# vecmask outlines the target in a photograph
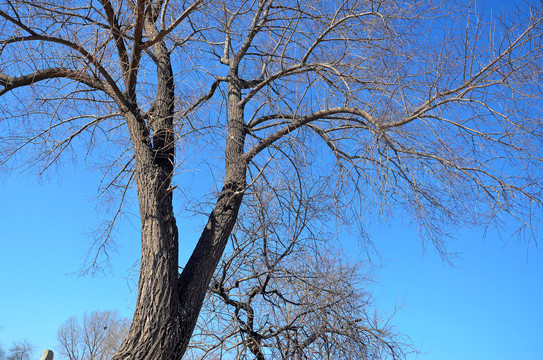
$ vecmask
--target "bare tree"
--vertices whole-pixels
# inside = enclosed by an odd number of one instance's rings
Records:
[[[82,339],[81,327],[77,320],[75,316],[69,318],[66,322],[62,324],[57,332],[57,338],[60,344],[60,352],[70,360],[78,360],[82,358],[85,348],[82,344],[81,337]]]
[[[8,356],[5,358],[8,360],[32,360],[32,355],[34,351],[34,347],[27,339],[22,341],[14,342],[10,348]]]
[[[406,340],[391,328],[389,318],[378,314],[369,293],[364,291],[372,281],[369,271],[363,264],[345,261],[341,251],[334,248],[329,232],[315,229],[315,218],[329,213],[331,208],[319,192],[294,192],[299,196],[278,200],[267,185],[247,195],[238,223],[233,231],[232,243],[215,275],[188,352],[189,358],[200,359],[368,359],[402,358],[411,348]],[[306,200],[319,196],[321,203],[318,207]],[[293,218],[284,215],[289,213],[298,215]],[[290,208],[297,211],[284,211]]]
[[[129,319],[121,318],[117,312],[111,311],[95,311],[90,314],[84,314],[81,325],[75,316],[70,318],[64,323],[60,327],[57,333],[57,338],[60,345],[60,352],[70,360],[110,360],[120,346],[129,329],[130,325]]]
[[[338,235],[348,228],[363,231],[366,218],[411,217],[418,225],[422,238],[431,241],[446,256],[445,240],[457,226],[485,226],[516,223],[519,230],[535,238],[541,211],[541,74],[542,5],[526,4],[519,12],[492,20],[472,6],[457,6],[451,2],[343,1],[234,0],[218,2],[124,1],[81,4],[48,1],[4,0],[0,8],[0,29],[1,165],[14,167],[37,166],[42,172],[71,154],[103,160],[104,178],[101,189],[106,195],[118,192],[122,204],[133,182],[136,186],[142,226],[140,275],[135,313],[130,332],[114,359],[179,359],[186,351],[209,285],[233,230],[245,197],[266,184],[277,199],[292,198],[297,192],[318,188],[331,206],[327,219],[316,219],[323,226],[336,225]],[[219,186],[205,198],[198,197],[205,220],[198,243],[181,274],[178,268],[178,233],[173,206],[175,151],[183,159],[176,164],[188,170],[205,161],[210,169],[201,182]],[[97,245],[98,254],[108,254],[112,229],[123,211],[118,207]],[[296,218],[298,209],[287,207],[285,217]],[[192,189],[187,187],[182,193],[189,197]],[[319,203],[319,197],[306,200]]]

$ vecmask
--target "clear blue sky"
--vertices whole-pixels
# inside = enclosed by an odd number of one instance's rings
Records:
[[[458,234],[448,250],[462,252],[452,267],[443,263],[431,247],[425,254],[415,233],[407,224],[397,223],[387,227],[375,228],[372,232],[373,239],[387,263],[376,275],[378,281],[373,290],[381,310],[386,314],[398,305],[402,306],[392,321],[400,331],[410,336],[414,344],[423,353],[410,359],[435,360],[540,360],[543,335],[543,251],[532,244],[507,243],[493,232],[483,235],[482,231],[466,231]],[[101,205],[95,200],[98,175],[87,172],[81,163],[75,171],[71,165],[60,169],[58,174],[40,183],[30,174],[0,178],[1,202],[0,207],[0,343],[6,351],[13,341],[27,339],[36,346],[35,359],[46,348],[56,348],[56,330],[68,317],[96,310],[117,310],[124,316],[131,317],[136,294],[134,288],[135,276],[129,277],[129,271],[139,256],[139,229],[127,222],[116,236],[120,254],[112,256],[112,275],[98,278],[73,276],[81,266],[91,242],[89,234],[97,225],[96,207]],[[191,230],[194,224],[180,219],[181,240],[190,243],[199,235]],[[508,5],[509,1],[489,1],[492,6]]]

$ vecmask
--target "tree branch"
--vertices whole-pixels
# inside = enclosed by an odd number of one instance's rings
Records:
[[[291,132],[309,123],[332,115],[344,113],[362,117],[364,119],[372,126],[373,130],[378,132],[382,129],[377,119],[365,111],[356,108],[348,107],[338,107],[318,111],[305,116],[299,116],[291,115],[285,118],[293,119],[294,121],[262,140],[251,149],[244,154],[244,159],[249,162],[256,155],[279,139]]]
[[[114,91],[100,79],[89,75],[81,71],[57,67],[58,68],[52,68],[39,70],[29,74],[16,77],[13,77],[6,74],[0,73],[0,85],[4,86],[4,89],[0,90],[0,96],[16,88],[25,86],[32,85],[38,82],[58,78],[62,78],[74,80],[84,84],[94,89],[103,91],[113,97],[114,95]]]
[[[69,47],[82,55],[86,60],[92,64],[105,79],[113,91],[115,100],[121,105],[127,106],[127,102],[122,92],[118,87],[116,83],[109,73],[102,65],[99,60],[82,46],[70,41],[57,37],[44,35],[40,35],[28,27],[1,10],[0,11],[0,16],[20,27],[22,29],[30,34],[30,36],[17,38],[17,41],[42,41],[56,43]],[[10,42],[14,42],[11,39]]]
[[[123,37],[118,20],[117,16],[109,0],[100,0],[105,11],[110,28],[111,33],[114,39],[120,61],[121,69],[122,67],[123,74],[127,74],[129,69],[129,59]]]
[[[167,29],[160,30],[156,36],[152,39],[146,42],[142,43],[142,48],[147,48],[152,46],[160,41],[167,35],[173,31],[185,18],[197,9],[197,7],[205,0],[197,0],[192,4],[177,18],[174,21]]]

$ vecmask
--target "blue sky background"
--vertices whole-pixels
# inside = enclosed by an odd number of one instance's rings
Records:
[[[379,309],[385,314],[392,312],[396,306],[402,306],[392,321],[399,330],[408,335],[422,353],[409,359],[440,360],[478,360],[482,359],[505,360],[541,360],[540,344],[543,338],[543,251],[532,244],[507,243],[497,235],[471,231],[461,232],[451,244],[450,250],[462,252],[461,257],[454,261],[454,267],[442,263],[437,253],[431,247],[424,251],[416,235],[406,223],[372,228],[373,238],[382,256],[389,261],[376,275],[377,283],[373,290]],[[129,277],[130,270],[139,256],[139,230],[127,221],[117,236],[119,254],[112,257],[112,275],[96,278],[73,275],[81,266],[92,240],[89,234],[98,221],[96,207],[101,205],[95,199],[97,177],[80,166],[76,172],[71,166],[59,171],[58,176],[40,184],[30,175],[11,176],[0,183],[3,201],[0,210],[0,342],[6,351],[13,341],[27,339],[36,346],[35,359],[46,348],[53,348],[57,345],[56,332],[60,324],[71,316],[98,310],[117,310],[124,316],[131,317],[135,299],[134,282],[138,277]],[[199,235],[191,230],[195,223],[179,219],[182,242],[190,244]],[[356,251],[356,246],[347,244],[345,250]]]
[[[410,336],[413,343],[422,353],[408,359],[435,360],[540,360],[543,335],[543,251],[533,243],[518,244],[493,232],[467,230],[457,234],[448,250],[462,253],[452,266],[442,263],[438,254],[430,246],[425,252],[414,230],[405,222],[369,229],[375,243],[386,262],[384,267],[376,272],[376,283],[373,290],[379,308],[385,314],[401,306],[392,321],[400,332]],[[75,274],[81,267],[92,241],[89,235],[98,224],[97,210],[103,205],[95,199],[99,177],[80,164],[75,169],[71,165],[61,168],[47,179],[38,181],[33,174],[24,173],[0,179],[0,344],[7,351],[12,342],[25,339],[36,345],[35,359],[45,348],[56,349],[56,332],[59,326],[71,316],[98,310],[118,310],[122,316],[131,317],[136,295],[134,282],[138,278],[129,272],[139,257],[139,228],[126,221],[116,236],[119,255],[113,255],[111,274],[97,278]],[[181,242],[190,246],[198,236],[193,219],[179,219]],[[488,7],[512,6],[510,1],[487,1]],[[344,244],[349,253],[359,251],[354,245]]]

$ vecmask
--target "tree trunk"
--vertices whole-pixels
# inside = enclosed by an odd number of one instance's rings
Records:
[[[229,84],[228,130],[225,149],[225,173],[224,184],[215,207],[212,212],[197,244],[179,279],[180,299],[182,310],[182,339],[184,352],[189,343],[213,274],[221,258],[237,218],[239,209],[241,205],[246,185],[246,176],[247,164],[243,158],[245,135],[244,116],[243,107],[238,106],[241,96],[241,86],[237,84]]]
[[[152,146],[149,141],[134,141],[134,147],[136,166],[136,181],[142,229],[141,236],[141,259],[137,301],[132,325],[128,335],[123,344],[113,359],[179,359],[178,354],[182,352],[178,339],[180,335],[180,313],[178,281],[178,233],[172,205],[172,191],[170,187],[173,168],[173,139],[169,139],[173,131],[171,124],[167,125],[173,115],[173,107],[158,104],[156,119]],[[145,139],[144,135],[147,130],[140,126],[138,131],[131,131],[134,140],[139,133],[140,139]],[[157,103],[173,103],[173,99],[166,99],[167,93],[157,96]],[[129,123],[142,124],[132,119]],[[170,118],[163,116],[170,113]]]
[[[236,220],[245,189],[247,164],[243,158],[245,132],[243,114],[243,108],[237,105],[241,97],[241,86],[229,85],[230,103],[225,155],[225,176],[222,191],[194,250],[182,273],[178,273],[178,233],[172,205],[171,180],[174,167],[174,139],[173,118],[174,108],[173,75],[169,55],[163,43],[158,43],[153,48],[156,57],[159,76],[157,96],[153,109],[152,129],[145,126],[137,111],[126,114],[134,147],[136,166],[136,180],[142,225],[142,251],[137,303],[132,325],[127,337],[112,360],[175,360],[181,359],[188,346],[213,274],[223,253]],[[148,138],[152,130],[152,143]]]
[[[137,170],[137,183],[142,225],[142,249],[140,274],[138,288],[138,296],[132,325],[128,335],[121,348],[113,359],[180,359],[176,355],[182,352],[179,345],[180,328],[178,290],[178,234],[172,206],[172,196],[168,181],[157,167],[153,166],[149,169],[143,169]]]
[[[132,324],[128,335],[113,360],[166,359],[179,359],[184,350],[179,339],[183,333],[180,308],[178,278],[178,233],[173,208],[171,182],[174,169],[175,153],[175,137],[173,125],[174,103],[174,92],[173,73],[169,53],[164,43],[159,42],[152,47],[156,60],[158,82],[156,98],[148,114],[147,123],[138,110],[133,110],[125,115],[134,147],[136,167],[136,182],[142,228],[141,239],[141,260],[137,302]],[[145,27],[147,33],[151,36],[157,32],[152,19],[147,19]]]

